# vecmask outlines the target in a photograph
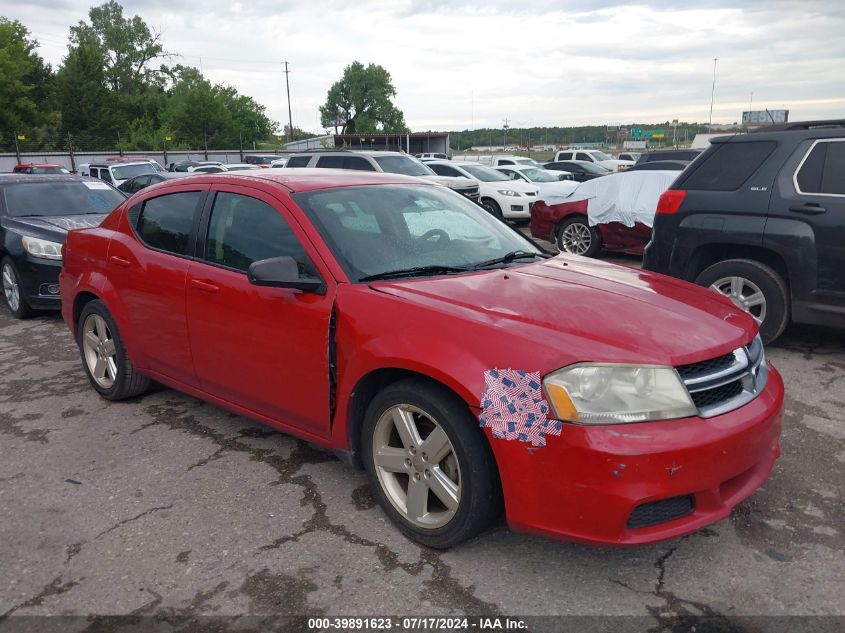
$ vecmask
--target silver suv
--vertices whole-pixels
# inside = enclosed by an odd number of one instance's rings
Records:
[[[415,158],[399,152],[370,150],[313,150],[292,155],[283,168],[318,168],[347,169],[393,173],[422,178],[445,186],[477,203],[479,202],[479,188],[477,183],[465,177],[450,177],[438,175],[426,165]]]

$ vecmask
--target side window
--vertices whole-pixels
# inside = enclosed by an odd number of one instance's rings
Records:
[[[447,165],[429,164],[428,166],[439,175],[443,176],[454,177],[459,177],[463,175],[455,169]]]
[[[579,152],[576,156],[576,160],[581,160],[591,162],[593,162],[593,158],[588,154],[587,153]]]
[[[275,257],[290,256],[298,263],[300,273],[316,276],[317,272],[299,241],[281,214],[267,203],[244,195],[222,192],[216,195],[208,227],[204,257],[207,261],[246,272],[253,262]]]
[[[344,159],[344,169],[350,169],[368,171],[376,171],[374,167],[366,159],[359,156],[346,156]]]
[[[682,184],[683,189],[697,190],[734,191],[740,188],[758,169],[774,150],[776,146],[776,141],[753,141],[749,142],[729,142],[717,145],[704,161],[695,161],[691,166],[699,165]]]
[[[309,156],[296,156],[289,159],[285,166],[289,168],[307,167],[311,157]]]
[[[109,169],[107,168],[101,168],[100,171],[100,178],[105,181],[109,183],[113,183],[113,180]]]
[[[90,177],[97,178],[99,178],[99,170],[96,168],[90,168],[89,173]]]
[[[203,196],[202,192],[181,192],[150,199],[145,202],[136,226],[136,231],[144,243],[150,247],[179,255],[188,255],[191,235],[199,204]]]
[[[340,156],[320,156],[316,164],[316,167],[321,168],[325,168],[344,169],[344,157]]]
[[[515,164],[513,160],[503,159],[499,161],[499,165],[513,165]]]
[[[807,194],[824,194],[845,195],[845,142],[841,141],[837,142],[823,141],[816,144],[801,166],[796,176],[799,192]]]

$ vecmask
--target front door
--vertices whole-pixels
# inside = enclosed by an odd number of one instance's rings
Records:
[[[328,353],[329,329],[335,285],[290,213],[278,200],[256,189],[231,185],[218,185],[204,215],[201,233],[202,247],[188,271],[187,314],[194,365],[203,389],[211,394],[309,433],[324,436],[329,435],[329,376]],[[320,276],[326,283],[326,291],[322,294],[289,289],[257,286],[248,282],[247,271],[252,262],[279,256],[292,256],[305,276]]]

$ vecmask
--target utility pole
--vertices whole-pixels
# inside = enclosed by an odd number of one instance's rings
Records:
[[[68,148],[70,156],[71,164],[71,171],[76,174],[76,165],[75,160],[73,142],[73,138],[69,131],[67,136],[68,140]]]
[[[714,98],[715,89],[716,73],[716,64],[719,58],[713,57],[714,64],[713,69],[713,79],[711,91],[710,118],[709,116],[708,134],[712,132],[712,117]]]
[[[509,128],[508,120],[507,118],[502,121],[504,121],[503,130],[503,152],[506,151],[506,142],[507,132]]]
[[[18,141],[19,132],[15,131],[14,134],[15,150],[16,154],[17,164],[21,164],[21,159]]]
[[[293,132],[292,115],[290,100],[289,80],[289,76],[288,61],[283,62],[285,68],[284,72],[286,76],[286,83],[287,101],[289,113],[289,142],[293,140],[294,130]]]

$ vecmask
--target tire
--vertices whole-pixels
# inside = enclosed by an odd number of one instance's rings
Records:
[[[733,259],[716,263],[702,271],[695,280],[697,284],[713,289],[728,297],[739,307],[752,315],[760,326],[760,334],[765,345],[774,341],[780,336],[787,325],[790,317],[789,294],[786,284],[781,276],[774,269],[758,261],[742,259]],[[762,298],[762,303],[757,302]]]
[[[16,268],[10,257],[5,256],[0,264],[0,277],[2,277],[3,294],[3,298],[10,312],[15,318],[24,319],[31,317],[35,312],[27,302],[25,297],[22,292],[20,282],[20,278]]]
[[[557,246],[561,252],[589,257],[595,257],[601,249],[602,241],[601,236],[597,229],[589,225],[586,216],[573,216],[562,222],[557,231],[556,236]]]
[[[490,198],[484,198],[480,199],[480,205],[484,208],[492,215],[500,220],[504,220],[504,216],[500,206],[496,201]]]
[[[426,546],[441,549],[449,548],[480,533],[501,513],[501,486],[492,452],[476,420],[462,400],[442,386],[423,379],[409,379],[392,384],[377,394],[368,407],[363,425],[361,441],[363,461],[371,490],[384,511],[406,536]],[[407,442],[398,432],[398,426],[409,427],[396,422],[397,418],[411,421],[417,439]],[[426,447],[432,449],[441,447],[433,457],[425,452]],[[452,498],[451,509],[441,498]],[[409,491],[418,501],[409,504]],[[408,511],[412,504],[421,511]],[[376,464],[376,453],[383,455]]]
[[[117,327],[105,304],[99,300],[94,300],[85,305],[80,315],[77,327],[77,341],[84,369],[93,388],[105,399],[115,401],[130,398],[144,393],[149,387],[149,379],[137,373],[127,354]]]

